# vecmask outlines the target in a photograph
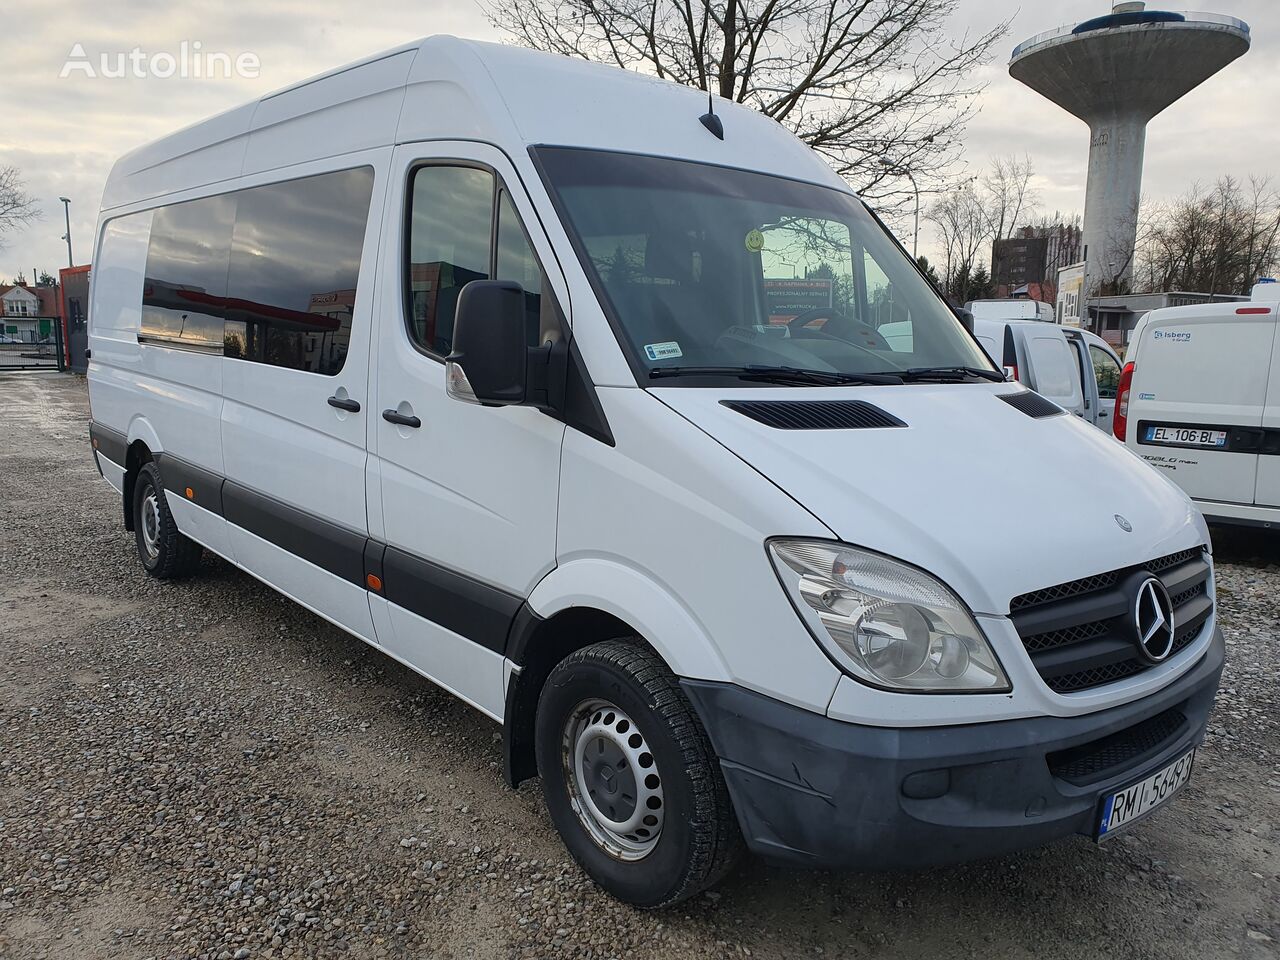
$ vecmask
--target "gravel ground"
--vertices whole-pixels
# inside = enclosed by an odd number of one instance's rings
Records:
[[[501,783],[499,734],[489,720],[218,559],[206,559],[200,578],[174,586],[144,577],[120,521],[120,504],[90,464],[84,382],[66,375],[0,375],[0,897],[0,955],[6,958],[283,957],[614,958],[753,957],[1275,957],[1280,950],[1279,722],[1280,538],[1218,532],[1218,590],[1230,649],[1226,679],[1194,777],[1173,806],[1104,846],[1077,839],[1019,856],[908,876],[811,874],[749,863],[715,892],[662,914],[637,913],[596,891],[568,859],[549,825],[535,783],[513,793]]]

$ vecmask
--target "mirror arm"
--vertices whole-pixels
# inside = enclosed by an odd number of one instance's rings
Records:
[[[562,340],[528,348],[527,359],[527,383],[525,404],[557,413],[564,410],[567,373],[568,346],[566,342]]]

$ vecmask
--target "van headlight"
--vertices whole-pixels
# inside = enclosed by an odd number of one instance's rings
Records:
[[[921,571],[878,554],[831,542],[781,539],[768,541],[768,550],[783,583],[813,635],[842,668],[856,678],[874,686],[899,691],[957,692],[1003,692],[1011,688],[994,652],[964,605],[943,583]]]

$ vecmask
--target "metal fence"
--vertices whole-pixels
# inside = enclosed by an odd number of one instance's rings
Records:
[[[0,372],[26,370],[62,370],[65,364],[60,324],[54,323],[51,335],[36,342],[21,342],[12,337],[0,335]]]

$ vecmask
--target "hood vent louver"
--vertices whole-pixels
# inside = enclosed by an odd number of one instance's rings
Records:
[[[1008,394],[999,394],[998,398],[1028,416],[1037,419],[1055,416],[1066,412],[1063,408],[1039,394],[1029,390],[1025,390],[1021,392]]]
[[[907,427],[906,423],[874,405],[864,401],[740,401],[722,400],[723,405],[756,421],[777,429],[800,430],[828,430],[890,428]]]

